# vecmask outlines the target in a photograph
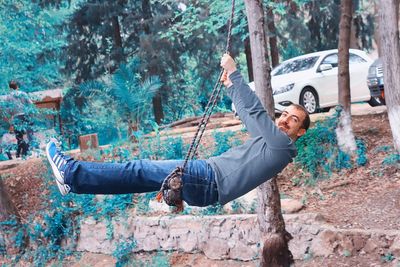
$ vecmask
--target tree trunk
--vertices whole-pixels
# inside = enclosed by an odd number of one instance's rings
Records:
[[[399,32],[399,28],[398,24],[399,20],[399,0],[381,0],[380,3],[381,3],[380,7],[386,7],[379,9],[379,23],[381,28],[386,30],[380,33],[381,40],[383,64],[384,68],[385,97],[389,120],[393,137],[394,146],[398,153],[400,153],[400,74],[400,53]]]
[[[124,53],[123,49],[122,40],[120,29],[120,25],[118,20],[118,16],[113,16],[112,19],[112,24],[114,36],[115,50],[114,48],[113,58],[115,61],[115,69],[117,69],[120,62],[124,61]]]
[[[15,247],[15,240],[19,230],[21,229],[20,224],[19,217],[17,211],[10,198],[8,194],[4,182],[0,176],[0,255],[7,253],[8,254],[15,254],[19,252],[19,248]]]
[[[262,1],[258,0],[246,0],[245,3],[247,16],[249,27],[251,51],[254,79],[256,87],[256,92],[261,101],[271,117],[274,119],[274,101],[272,95],[271,79],[270,74],[271,69],[267,59],[268,58],[266,46],[266,37],[264,27],[264,21]]]
[[[250,40],[248,36],[244,41],[244,45],[246,58],[246,62],[248,71],[248,75],[249,81],[250,82],[254,81],[253,69],[252,64],[251,49],[250,44]]]
[[[379,8],[380,10],[379,4],[376,0],[374,3],[374,14],[376,14],[374,17],[374,28],[375,26],[374,33],[374,41],[375,41],[378,53],[378,57],[381,57],[382,53],[381,39],[380,34],[383,33],[383,29],[381,29],[380,25],[379,12],[380,14]]]
[[[356,143],[351,124],[351,101],[349,67],[349,54],[351,30],[352,12],[352,0],[341,0],[341,15],[339,29],[339,60],[338,71],[339,103],[342,108],[340,112],[339,122],[336,129],[336,133],[339,147],[345,152],[351,154],[356,150]]]
[[[279,52],[277,42],[276,26],[275,28],[273,9],[272,7],[269,7],[267,11],[268,30],[269,40],[270,53],[271,63],[272,67],[276,67],[279,63]]]
[[[258,191],[259,206],[258,217],[261,235],[265,240],[262,253],[261,262],[261,266],[289,266],[293,261],[292,255],[288,248],[288,242],[291,238],[290,234],[285,231],[285,224],[281,212],[279,191],[275,177],[269,181],[259,186]],[[266,37],[265,32],[262,0],[245,0],[246,12],[249,26],[250,40],[256,91],[256,93],[272,118],[274,118],[274,104],[272,94],[270,71],[270,67],[267,60]]]
[[[350,48],[359,49],[360,49],[360,47],[357,34],[357,26],[358,28],[357,22],[359,18],[355,17],[351,24],[350,37]]]
[[[154,96],[152,101],[153,105],[153,109],[155,120],[157,124],[161,124],[162,121],[164,117],[163,109],[162,104],[162,100],[160,92],[157,92],[155,96]]]
[[[160,92],[157,92],[152,101],[153,105],[153,111],[156,123],[159,124],[161,123],[164,117],[163,109],[162,104],[162,100]],[[146,21],[152,18],[151,9],[151,5],[150,0],[142,0],[142,7],[143,17]],[[149,73],[150,77],[152,75],[157,75],[158,73],[157,65],[153,66],[150,66]],[[144,22],[144,32],[147,34],[151,34],[151,30],[148,22]]]
[[[307,21],[307,26],[310,32],[310,40],[314,40],[311,42],[315,43],[311,46],[316,49],[320,48],[322,45],[321,26],[319,21],[320,19],[321,14],[320,9],[320,2],[318,1],[312,1],[309,3],[310,7],[309,10],[310,14],[310,18],[308,22]]]

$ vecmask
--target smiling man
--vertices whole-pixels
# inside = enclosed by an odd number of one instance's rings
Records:
[[[296,141],[300,136],[304,135],[309,126],[310,122],[310,118],[305,109],[301,106],[296,104],[292,104],[284,110],[280,117],[276,120],[276,124],[280,130],[286,133],[292,140]]]
[[[290,105],[274,123],[269,116],[258,98],[250,88],[236,68],[236,64],[230,56],[226,54],[221,58],[221,65],[224,69],[223,82],[227,89],[228,93],[236,107],[236,111],[250,134],[250,138],[242,145],[235,147],[220,155],[206,160],[190,160],[182,176],[183,187],[180,193],[183,200],[190,205],[197,206],[205,206],[217,203],[224,204],[241,196],[273,177],[287,166],[297,154],[294,142],[305,133],[310,123],[309,115],[302,106]],[[47,156],[55,176],[58,187],[62,195],[72,192],[82,194],[120,194],[150,192],[159,190],[165,178],[178,166],[182,166],[182,160],[155,161],[151,160],[135,160],[125,163],[103,163],[76,161],[60,152],[54,142],[48,142],[46,149]]]

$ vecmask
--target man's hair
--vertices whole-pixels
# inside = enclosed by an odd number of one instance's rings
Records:
[[[9,83],[9,87],[10,89],[14,89],[14,90],[18,89],[18,85],[17,81],[13,80],[12,79]]]
[[[292,104],[289,106],[293,106],[298,110],[302,111],[305,115],[305,117],[302,124],[302,128],[306,130],[308,130],[308,129],[310,125],[310,117],[308,112],[303,106],[296,104]]]

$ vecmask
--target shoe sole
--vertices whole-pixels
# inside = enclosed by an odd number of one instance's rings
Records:
[[[52,168],[52,170],[57,182],[57,186],[59,184],[64,185],[64,180],[59,171],[57,167],[53,161],[53,160],[49,154],[49,152],[48,152],[51,142],[49,142],[46,146],[46,155],[49,162]],[[60,189],[60,186],[59,187]],[[60,191],[61,193],[61,190]]]
[[[64,196],[68,194],[70,190],[67,188],[69,188],[68,186],[64,184],[60,184],[57,179],[56,182],[56,183],[60,192],[62,196]]]

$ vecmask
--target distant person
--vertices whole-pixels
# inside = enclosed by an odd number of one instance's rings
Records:
[[[19,84],[13,80],[9,82],[9,87],[11,91],[7,98],[8,103],[12,107],[8,109],[12,113],[8,115],[11,117],[11,127],[15,134],[17,140],[17,144],[16,157],[18,158],[21,156],[26,158],[29,148],[29,144],[31,144],[33,139],[33,135],[32,124],[30,120],[28,113],[27,115],[29,109],[32,108],[33,104],[27,93],[19,90]],[[28,144],[24,139],[24,134],[27,134]],[[7,153],[9,157],[10,157],[10,153]]]
[[[308,113],[302,106],[290,104],[274,124],[259,99],[249,87],[236,68],[236,62],[226,53],[221,60],[221,65],[225,71],[222,79],[235,106],[239,116],[247,128],[251,138],[241,145],[233,148],[218,156],[203,160],[190,160],[182,176],[183,187],[180,192],[181,199],[190,205],[197,206],[207,206],[217,203],[224,204],[241,196],[273,177],[280,172],[290,163],[297,153],[294,142],[305,133],[309,126],[310,120]],[[120,194],[159,191],[167,175],[173,171],[177,166],[182,166],[182,161],[176,160],[136,160],[125,163],[102,163],[78,161],[66,156],[58,150],[55,142],[51,141],[46,146],[46,153],[54,174],[59,189],[62,195],[72,192],[80,194]]]

